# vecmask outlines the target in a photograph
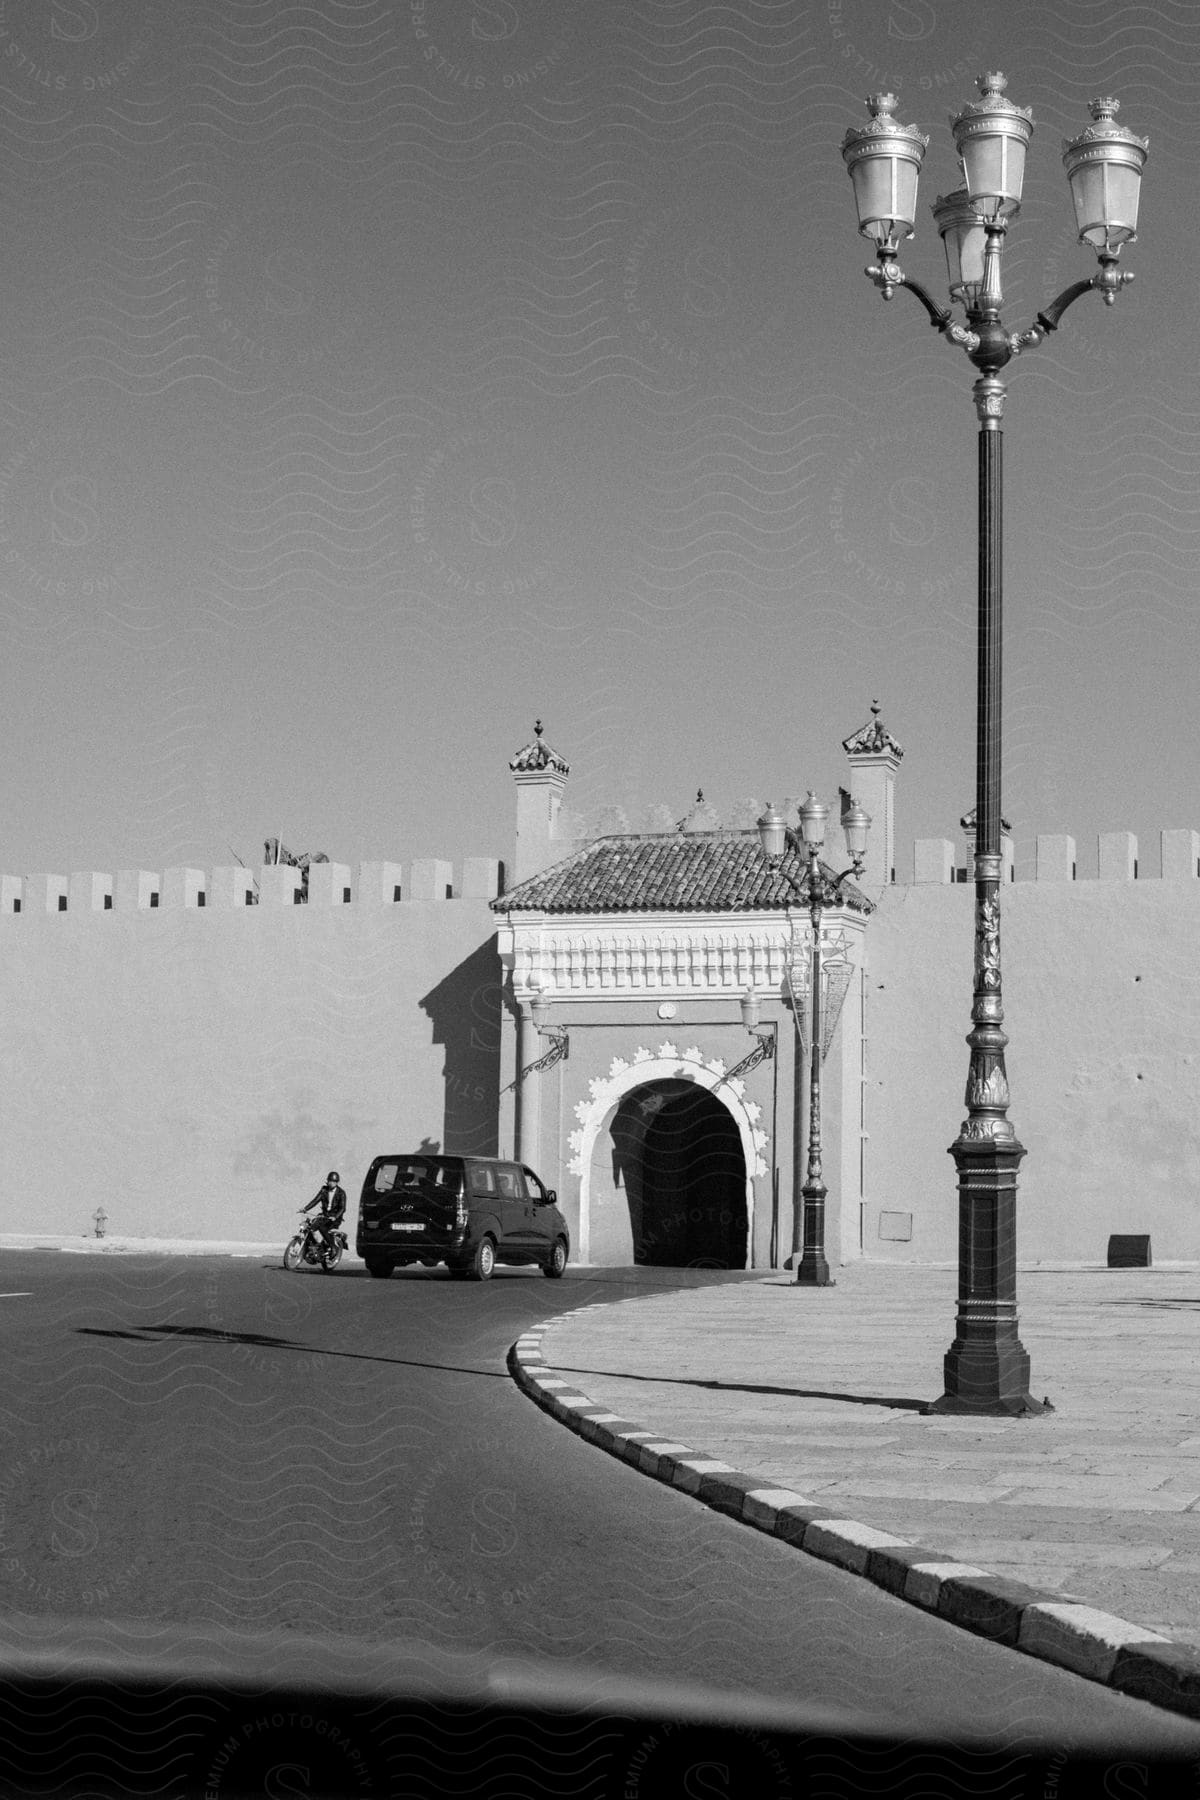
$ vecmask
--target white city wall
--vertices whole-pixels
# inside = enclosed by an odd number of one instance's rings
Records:
[[[297,1207],[335,1165],[352,1197],[375,1153],[425,1141],[450,1150],[507,1151],[511,1124],[501,1105],[502,994],[495,919],[487,904],[502,885],[499,864],[475,857],[456,870],[446,861],[314,866],[308,905],[295,905],[295,869],[137,870],[0,878],[0,1143],[9,1175],[0,1204],[0,1232],[88,1235],[100,1206],[112,1235],[283,1242]],[[1103,1262],[1110,1233],[1149,1232],[1156,1262],[1200,1257],[1200,833],[1162,833],[1162,876],[1146,878],[1130,835],[1110,832],[1099,841],[1098,879],[1072,879],[1078,858],[1069,836],[1038,839],[1035,878],[1003,886],[1002,941],[1011,1116],[1028,1153],[1019,1178],[1020,1257]],[[838,1037],[846,1100],[825,1146],[832,1207],[856,1208],[862,1156],[862,1251],[867,1257],[953,1262],[957,1246],[957,1201],[950,1145],[963,1118],[973,961],[973,885],[953,878],[967,859],[946,840],[921,841],[907,864],[917,879],[875,888],[879,906],[866,925],[862,1007],[847,1003]],[[545,1179],[569,1189],[564,1170],[544,1169]]]
[[[284,1242],[296,1211],[335,1166],[354,1204],[369,1159],[382,1151],[431,1141],[447,1149],[495,1153],[500,1029],[500,973],[489,901],[500,888],[500,866],[489,859],[469,859],[458,877],[446,861],[314,866],[308,905],[294,903],[299,871],[285,866],[4,877],[0,885],[0,1143],[8,1176],[0,1203],[0,1232],[91,1235],[99,1206],[111,1235]],[[259,903],[245,902],[257,882]]]
[[[1002,965],[1011,1118],[1027,1153],[1019,1174],[1018,1253],[1022,1259],[1104,1261],[1112,1233],[1150,1233],[1155,1262],[1200,1257],[1200,834],[1189,830],[1161,833],[1162,876],[1134,879],[1139,847],[1128,832],[1106,833],[1098,840],[1097,879],[1075,880],[1076,846],[1069,836],[1038,837],[1035,880],[1007,882],[1002,889]],[[866,1254],[923,1261],[953,1260],[958,1252],[955,1166],[947,1151],[964,1116],[973,969],[973,882],[952,882],[956,860],[949,842],[923,840],[914,846],[914,883],[887,888],[867,930]],[[910,1241],[880,1238],[879,1215],[912,1214]]]

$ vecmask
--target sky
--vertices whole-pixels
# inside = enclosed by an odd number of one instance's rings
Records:
[[[870,283],[839,143],[882,86],[931,138],[906,268],[942,296],[946,270],[928,204],[958,182],[947,118],[996,67],[1035,120],[1023,207],[1004,252],[1005,322],[1014,331],[1096,262],[1076,241],[1060,150],[1098,94],[1118,96],[1121,123],[1152,139],[1130,285],[1111,309],[1088,294],[1047,343],[1011,364],[1005,426],[1005,811],[1026,874],[1038,832],[1072,833],[1088,875],[1099,831],[1137,832],[1143,873],[1157,873],[1159,829],[1200,826],[1192,716],[1200,652],[1200,379],[1189,221],[1196,212],[1200,10],[1186,0],[1144,6],[1092,0],[322,0],[0,0],[0,618],[3,624],[0,867],[12,873],[257,862],[266,836],[340,860],[511,855],[514,794],[508,763],[538,719],[573,770],[565,802],[585,827],[686,813],[698,788],[721,817],[813,787],[830,800],[847,775],[839,741],[867,719],[872,699],[905,752],[895,801],[898,873],[910,874],[912,838],[951,836],[974,797],[976,436],[971,367],[902,292],[886,305]]]

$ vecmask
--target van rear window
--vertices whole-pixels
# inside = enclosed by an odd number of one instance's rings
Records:
[[[414,1155],[381,1162],[376,1168],[373,1184],[375,1193],[385,1193],[412,1187],[449,1189],[457,1192],[461,1184],[463,1165],[461,1158]]]

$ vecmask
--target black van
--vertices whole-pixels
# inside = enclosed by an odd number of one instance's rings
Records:
[[[569,1257],[570,1232],[553,1190],[547,1189],[532,1170],[514,1162],[475,1156],[447,1156],[420,1152],[380,1155],[371,1162],[361,1192],[355,1246],[372,1277],[387,1277],[396,1266],[447,1264],[453,1276],[489,1280],[496,1264],[538,1264],[549,1278],[562,1277]]]

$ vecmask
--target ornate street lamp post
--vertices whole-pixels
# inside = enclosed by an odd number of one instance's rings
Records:
[[[1116,267],[1122,246],[1136,237],[1139,188],[1149,144],[1115,123],[1119,103],[1109,98],[1091,101],[1092,123],[1063,148],[1079,240],[1096,250],[1100,271],[1062,291],[1023,333],[1009,334],[1001,324],[1001,256],[1006,230],[1019,212],[1026,150],[1034,129],[1031,114],[1005,99],[1005,78],[997,73],[978,78],[981,95],[950,121],[965,183],[931,208],[945,249],[951,298],[963,305],[967,323],[962,326],[895,262],[900,242],[913,234],[918,178],[928,138],[892,117],[897,100],[887,93],[868,98],[869,123],[846,132],[841,151],[854,185],[860,233],[875,242],[879,261],[865,270],[887,301],[902,287],[918,298],[936,329],[964,350],[979,373],[973,389],[978,424],[978,615],[975,890],[975,970],[965,1119],[951,1150],[959,1175],[959,1277],[956,1337],[945,1359],[945,1392],[932,1411],[1014,1415],[1043,1411],[1029,1393],[1029,1359],[1016,1333],[1016,1173],[1024,1151],[1009,1120],[1000,967],[1000,911],[1002,415],[1006,389],[1000,373],[1014,356],[1041,343],[1076,299],[1094,288],[1110,306],[1132,275]]]
[[[811,988],[809,1119],[806,1180],[801,1189],[803,1212],[800,1260],[795,1268],[797,1285],[832,1286],[824,1239],[826,1188],[823,1182],[821,1127],[821,1070],[823,1054],[821,923],[824,910],[839,903],[842,882],[862,873],[870,817],[855,802],[841,815],[852,866],[833,878],[819,862],[829,810],[811,791],[799,811],[801,834],[799,840],[779,811],[769,804],[757,823],[762,852],[770,867],[781,874],[809,911],[812,933],[810,978]],[[789,845],[808,861],[803,880],[798,883],[782,863]]]

